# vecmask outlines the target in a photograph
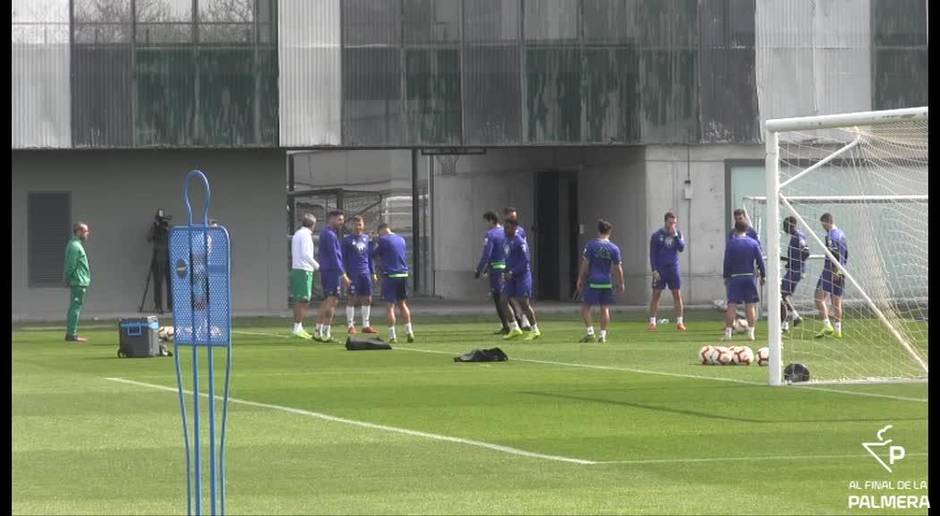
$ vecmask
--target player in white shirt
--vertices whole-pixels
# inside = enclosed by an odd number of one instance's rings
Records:
[[[305,339],[313,339],[311,335],[303,329],[302,322],[312,296],[313,272],[319,269],[319,265],[314,258],[313,229],[316,223],[316,218],[311,214],[304,214],[302,225],[294,234],[291,239],[292,259],[292,267],[290,275],[291,295],[293,302],[294,322],[292,334],[297,337]]]

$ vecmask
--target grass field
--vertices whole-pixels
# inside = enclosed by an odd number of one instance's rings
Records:
[[[694,360],[701,345],[718,343],[721,324],[711,312],[687,316],[690,331],[679,335],[669,324],[649,335],[641,316],[619,315],[606,344],[576,344],[584,329],[572,316],[543,320],[541,341],[504,343],[490,334],[495,325],[481,318],[437,318],[416,320],[417,342],[386,351],[349,352],[339,346],[287,338],[288,319],[235,320],[233,377],[227,446],[227,513],[236,514],[380,513],[487,514],[525,513],[812,514],[880,513],[923,514],[926,510],[849,510],[849,494],[926,495],[926,491],[850,490],[850,481],[927,481],[927,385],[913,384],[768,388],[765,368],[701,366]],[[81,332],[92,340],[86,344],[65,344],[62,329],[15,328],[13,335],[13,511],[17,514],[176,514],[186,512],[183,447],[173,358],[116,359],[117,333],[115,324]],[[890,423],[889,437],[907,450],[890,474],[860,446]],[[451,357],[478,347],[500,346],[512,359],[502,364],[456,364]]]

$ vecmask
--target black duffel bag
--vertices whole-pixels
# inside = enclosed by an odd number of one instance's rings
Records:
[[[499,348],[492,348],[488,349],[475,349],[472,351],[453,358],[455,362],[485,362],[506,361],[510,358]]]
[[[392,349],[390,345],[377,337],[360,337],[348,336],[345,345],[346,349],[351,351],[360,350],[388,350]]]

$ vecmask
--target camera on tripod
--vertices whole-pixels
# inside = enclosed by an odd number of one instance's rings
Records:
[[[163,209],[157,209],[155,216],[154,226],[159,230],[165,233],[168,233],[170,228],[170,221],[172,220],[172,216],[166,215]]]
[[[170,289],[170,279],[168,262],[169,256],[169,238],[172,216],[167,215],[163,209],[157,209],[146,240],[152,243],[153,248],[144,291],[138,311],[142,312],[151,281],[154,285],[154,309],[159,313],[163,313],[163,296],[165,287],[167,308],[172,310],[172,293]]]

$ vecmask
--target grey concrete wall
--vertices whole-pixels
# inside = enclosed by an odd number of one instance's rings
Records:
[[[583,225],[583,231],[579,239],[579,248],[583,248],[589,240],[596,237],[596,222],[598,218],[607,219],[614,225],[610,239],[621,248],[626,285],[625,292],[619,299],[619,303],[634,304],[645,303],[649,282],[646,278],[648,249],[645,244],[647,237],[644,223],[647,203],[646,178],[644,158],[645,152],[643,147],[621,149],[604,149],[585,153],[586,162],[579,178],[579,223]]]
[[[443,175],[440,166],[435,162],[433,214],[435,219],[434,255],[435,269],[435,293],[446,298],[463,299],[486,298],[489,283],[485,280],[473,280],[473,272],[479,258],[484,234],[487,228],[482,216],[485,211],[492,210],[502,217],[501,208],[511,205],[517,208],[521,222],[530,234],[534,223],[534,171],[551,167],[554,161],[551,150],[539,149],[516,150],[512,149],[491,149],[484,155],[470,155],[461,157],[457,163],[455,175]],[[530,249],[535,249],[533,238],[529,243]]]
[[[72,217],[89,223],[91,234],[86,246],[93,278],[84,314],[91,316],[96,313],[136,313],[143,292],[152,249],[145,238],[156,209],[162,208],[173,217],[173,224],[186,224],[187,217],[182,196],[183,178],[190,169],[199,168],[208,175],[212,189],[210,215],[227,228],[231,236],[232,300],[235,313],[287,309],[287,285],[285,231],[285,151],[267,150],[149,150],[111,151],[14,151],[12,179],[12,253],[13,317],[64,317],[67,306],[67,291],[63,288],[29,288],[27,282],[27,194],[34,191],[71,191]],[[201,214],[201,200],[196,200],[194,210]],[[148,298],[145,309],[153,306]]]
[[[295,190],[342,188],[357,190],[373,190],[400,189],[411,192],[411,150],[373,150],[339,151],[326,150],[294,154],[295,178]],[[419,163],[419,171],[425,170],[428,157],[421,156]]]
[[[722,269],[725,240],[728,230],[725,202],[726,160],[763,159],[764,149],[759,145],[727,145],[675,146],[646,146],[645,163],[647,205],[645,210],[646,234],[646,245],[651,234],[662,225],[664,212],[672,211],[678,215],[678,225],[686,240],[687,246],[681,257],[683,299],[688,303],[707,303],[724,296]],[[690,180],[691,200],[685,197],[686,178]],[[664,296],[663,306],[672,306],[671,296]]]

